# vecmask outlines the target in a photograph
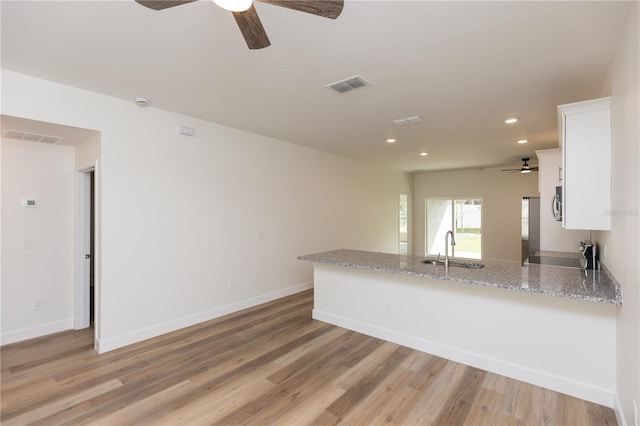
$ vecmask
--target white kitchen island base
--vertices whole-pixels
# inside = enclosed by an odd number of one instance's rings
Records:
[[[314,263],[314,303],[313,318],[322,321],[475,367],[610,407],[614,406],[615,384],[615,321],[616,305],[591,302],[468,284],[329,264]]]

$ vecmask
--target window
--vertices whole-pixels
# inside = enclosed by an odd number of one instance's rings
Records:
[[[481,221],[482,200],[477,198],[460,199],[440,198],[427,198],[426,203],[426,255],[445,255],[445,234],[451,229],[454,233],[456,244],[453,248],[453,256],[465,258],[481,259],[482,255]],[[448,253],[452,253],[451,246]]]
[[[399,199],[399,253],[404,255],[408,254],[408,194],[400,194]]]

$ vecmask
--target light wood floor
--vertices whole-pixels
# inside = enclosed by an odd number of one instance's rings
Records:
[[[101,355],[94,353],[91,330],[65,332],[3,347],[1,351],[1,420],[3,425],[20,424],[182,425],[201,424],[313,424],[324,425],[339,424],[516,425],[559,425],[576,426],[617,424],[611,409],[476,369],[310,319],[313,293],[309,291]]]

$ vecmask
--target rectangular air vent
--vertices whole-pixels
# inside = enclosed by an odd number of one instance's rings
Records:
[[[356,89],[362,87],[369,86],[370,84],[360,76],[358,75],[339,81],[326,85],[326,87],[330,88],[340,93],[342,93]]]
[[[3,135],[4,137],[8,138],[39,142],[52,144],[56,144],[60,142],[64,138],[55,136],[45,135],[14,130],[6,130]]]
[[[414,116],[406,117],[398,119],[393,120],[394,124],[401,126],[412,124],[415,124],[423,122],[423,120],[421,116],[417,115]]]

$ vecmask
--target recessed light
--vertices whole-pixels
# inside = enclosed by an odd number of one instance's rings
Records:
[[[135,99],[135,103],[140,106],[146,106],[149,104],[149,100],[147,98],[141,97],[139,97]]]
[[[428,153],[426,152],[420,152],[420,153],[419,155],[424,157],[428,155]]]
[[[520,139],[522,140],[518,140],[517,143],[520,144],[525,144],[529,141],[525,139]]]
[[[516,117],[511,117],[506,119],[503,121],[507,124],[512,124],[517,122],[518,120],[518,118]]]
[[[385,140],[387,141],[385,142],[390,143],[394,143],[398,140],[394,138],[389,138]]]

